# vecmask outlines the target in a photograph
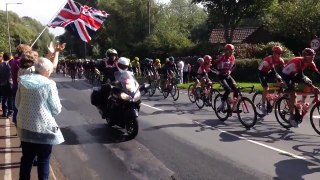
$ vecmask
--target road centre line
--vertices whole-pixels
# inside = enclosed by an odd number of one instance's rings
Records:
[[[278,148],[273,147],[257,141],[252,140],[248,138],[240,136],[224,130],[222,130],[218,128],[201,123],[195,120],[190,120],[194,123],[199,125],[203,127],[212,128],[217,130],[221,132],[238,138],[262,147],[275,151],[279,153],[285,154],[297,159],[303,160],[312,164],[317,165],[315,166],[320,166],[320,163],[317,162],[306,158],[298,155],[296,155],[287,151],[282,150]],[[163,111],[162,109],[156,108],[146,104],[142,103],[144,105],[150,108],[152,108],[158,110]],[[191,119],[184,118],[184,119],[189,120]]]

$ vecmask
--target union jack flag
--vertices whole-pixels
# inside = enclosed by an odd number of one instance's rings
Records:
[[[91,35],[100,28],[107,17],[109,15],[104,11],[98,10],[88,6],[83,6],[71,0],[68,0],[67,4],[62,9],[57,16],[48,26],[53,28],[58,27],[63,27],[68,30],[73,34],[81,38],[83,41],[88,42],[91,40]]]

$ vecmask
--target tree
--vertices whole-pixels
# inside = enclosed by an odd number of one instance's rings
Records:
[[[254,18],[260,16],[265,11],[273,4],[274,0],[193,0],[194,3],[201,3],[206,7],[209,14],[209,23],[211,19],[212,20],[217,23],[218,22],[224,29],[224,37],[227,43],[231,43],[233,41],[234,31],[235,29],[243,19],[250,18]]]
[[[317,0],[292,0],[290,1],[283,1],[276,4],[273,6],[271,13],[267,15],[264,19],[266,26],[271,31],[281,35],[282,36],[288,37],[297,41],[303,42],[304,45],[308,44],[314,36],[320,34],[320,23],[317,21],[320,17],[320,2]]]
[[[10,11],[8,12],[9,16],[10,34],[11,39],[12,51],[14,52],[15,47],[20,43],[31,44],[33,40],[37,37],[38,33],[39,33],[43,30],[44,26],[38,21],[29,17],[24,17],[20,18],[16,13]],[[4,51],[9,52],[8,37],[7,26],[6,13],[5,11],[0,11],[0,51]],[[40,55],[44,55],[47,51],[47,46],[53,38],[53,35],[50,34],[49,31],[46,31],[37,42],[34,46],[33,49],[38,51]]]

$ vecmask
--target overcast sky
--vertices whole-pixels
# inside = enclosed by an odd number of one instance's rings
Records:
[[[5,11],[6,7],[6,3],[24,3],[22,4],[9,4],[7,5],[8,9],[8,11],[13,11],[19,15],[20,17],[24,16],[28,16],[33,18],[39,21],[43,24],[47,24],[51,19],[57,12],[60,7],[64,5],[67,0],[0,0],[0,9]],[[64,28],[49,28],[50,32],[56,35],[60,35],[64,32]],[[171,1],[169,0],[157,0],[160,2],[165,3]]]

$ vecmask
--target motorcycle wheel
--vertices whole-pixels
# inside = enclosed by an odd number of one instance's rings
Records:
[[[133,139],[137,136],[139,128],[138,122],[136,117],[131,117],[133,118],[130,118],[127,122],[125,127],[127,132],[127,137],[129,140]]]

